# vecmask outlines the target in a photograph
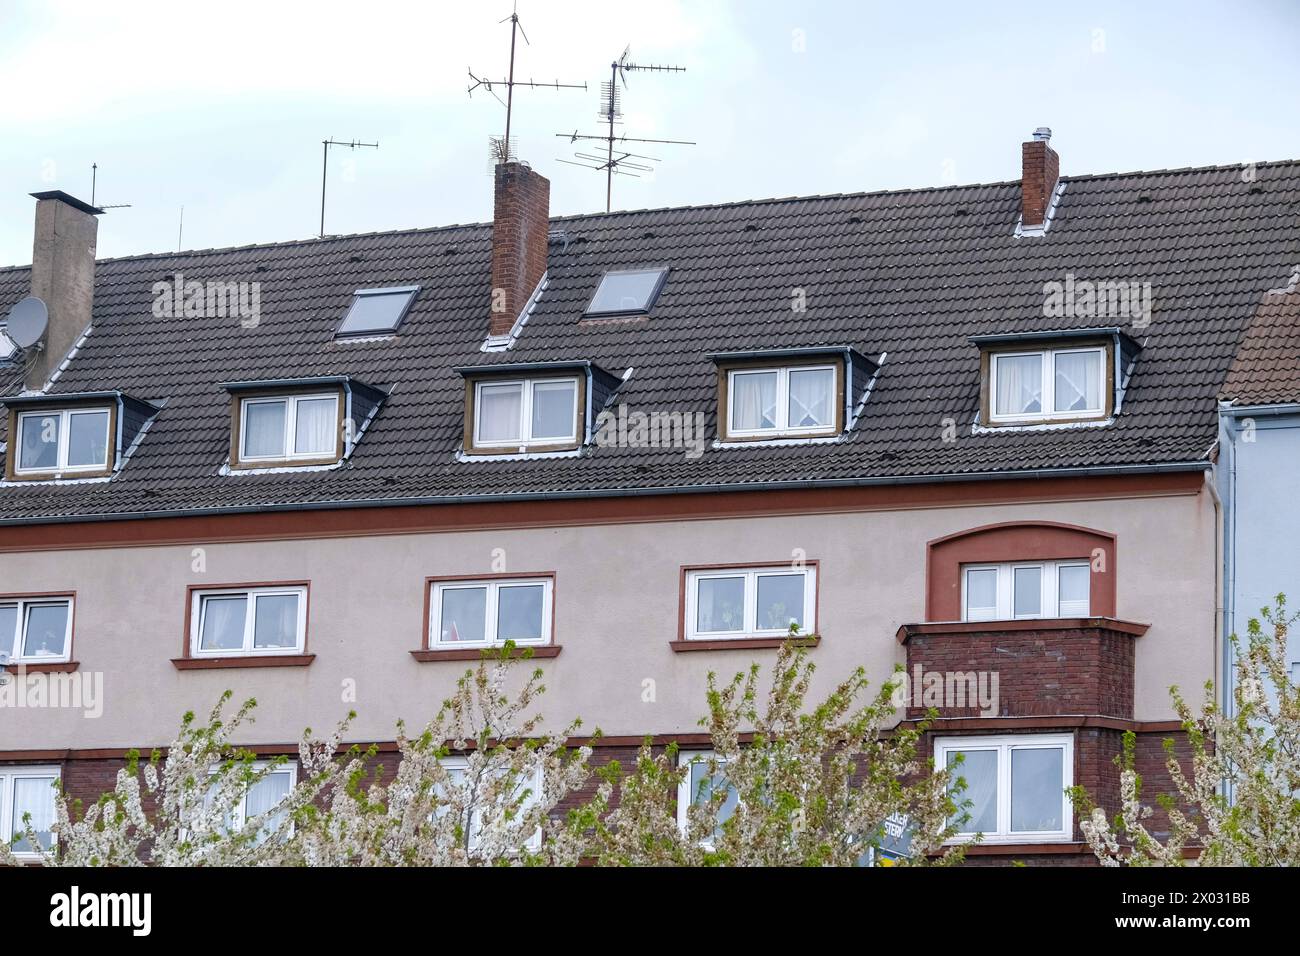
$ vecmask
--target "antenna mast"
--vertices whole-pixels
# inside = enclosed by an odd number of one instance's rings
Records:
[[[90,203],[91,207],[96,205],[95,200],[97,188],[97,163],[92,163],[92,189]],[[113,204],[109,205],[98,206],[99,209],[104,210],[115,208],[131,208],[131,204]]]
[[[603,141],[607,145],[605,158],[585,153],[574,153],[575,158],[582,162],[560,159],[559,162],[607,172],[606,213],[612,209],[612,179],[615,174],[634,176],[641,172],[651,172],[655,168],[645,163],[628,161],[639,160],[659,162],[658,158],[615,149],[615,144],[636,143],[683,145],[696,145],[695,142],[666,139],[633,138],[617,134],[614,127],[622,119],[619,81],[626,88],[626,73],[631,71],[652,72],[686,72],[683,66],[633,63],[629,61],[630,44],[618,59],[610,63],[611,74],[610,80],[602,83],[602,97],[599,118],[607,124],[607,132],[603,135],[557,133],[556,137],[569,137],[571,144],[580,141]]]
[[[526,44],[531,45],[518,17],[516,4],[510,16],[498,22],[503,23],[509,21],[511,25],[510,55],[508,72],[506,80],[492,80],[476,76],[471,70],[467,70],[471,82],[466,91],[471,96],[476,89],[483,88],[506,108],[505,134],[503,138],[490,137],[491,155],[495,163],[511,162],[516,157],[511,135],[513,104],[513,91],[516,86],[529,88],[576,89],[587,90],[587,84],[561,83],[557,80],[550,82],[515,80],[514,74],[517,34],[522,36]],[[508,98],[502,103],[493,86],[505,86]]]
[[[331,137],[323,141],[323,157],[320,226],[320,238],[325,238],[325,208],[326,190],[329,150],[331,146],[346,146],[354,150],[361,147],[378,148],[378,143],[367,143],[356,140],[348,141],[334,141]]]

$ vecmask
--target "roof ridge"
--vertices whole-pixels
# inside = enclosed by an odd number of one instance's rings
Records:
[[[654,213],[693,210],[712,210],[753,206],[863,198],[891,195],[903,196],[915,194],[991,188],[1017,185],[1021,180],[1011,180],[848,192],[753,198],[723,202],[648,207],[602,212],[579,213],[550,217],[550,223],[566,223]],[[387,236],[414,235],[491,227],[491,221],[393,229],[228,246],[146,253],[96,259],[101,263],[221,254],[261,249],[279,249],[298,245],[319,244]],[[1155,176],[1224,171],[1242,168],[1241,162],[1224,164],[1082,174],[1059,177],[1065,182],[1095,181],[1140,176]],[[1255,162],[1257,169],[1300,165],[1300,158]],[[0,274],[30,269],[30,264],[0,266]]]

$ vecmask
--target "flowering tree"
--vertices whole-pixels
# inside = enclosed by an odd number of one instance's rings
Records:
[[[513,695],[505,690],[519,661],[510,643],[459,678],[456,691],[418,737],[408,737],[404,724],[398,723],[399,765],[390,784],[370,777],[359,759],[349,767],[345,783],[328,794],[323,811],[285,848],[295,861],[308,865],[427,866],[574,864],[583,850],[578,830],[551,822],[552,811],[573,791],[588,782],[590,747],[566,748],[566,741],[581,724],[577,720],[559,733],[539,733],[542,717],[528,711],[545,689],[540,668],[531,671]]]
[[[1080,826],[1093,851],[1104,865],[1183,866],[1185,848],[1199,844],[1201,864],[1223,866],[1300,866],[1300,696],[1288,673],[1285,636],[1296,615],[1287,616],[1285,595],[1278,595],[1274,607],[1261,609],[1262,620],[1250,619],[1245,644],[1233,635],[1235,678],[1232,712],[1225,712],[1216,702],[1213,681],[1207,682],[1205,701],[1196,713],[1175,688],[1170,692],[1191,749],[1190,773],[1176,758],[1172,740],[1166,740],[1167,767],[1177,794],[1160,796],[1158,802],[1168,816],[1169,830],[1163,840],[1147,826],[1155,810],[1142,801],[1142,779],[1134,768],[1134,735],[1126,733],[1121,761],[1121,807],[1113,822],[1079,787],[1072,792],[1078,805],[1088,808]]]
[[[306,730],[298,748],[301,771],[297,784],[273,807],[250,816],[246,811],[245,795],[288,762],[282,755],[259,766],[253,752],[233,745],[230,738],[250,719],[257,702],[248,699],[227,722],[223,713],[232,696],[227,690],[202,724],[192,712],[185,714],[178,735],[165,751],[155,750],[142,767],[138,750],[129,753],[126,767],[118,772],[115,788],[81,813],[81,804],[61,791],[55,797],[52,848],[40,851],[40,862],[48,866],[190,866],[279,864],[285,841],[297,822],[310,818],[320,793],[340,780],[343,767],[333,758],[349,721],[343,721],[329,739],[316,742]],[[27,814],[22,824],[27,845],[41,847]],[[0,864],[17,862],[7,846],[0,845]]]
[[[794,640],[781,646],[766,696],[760,695],[758,664],[722,685],[711,672],[708,679],[708,716],[700,721],[709,730],[711,754],[684,761],[674,745],[656,754],[647,741],[627,775],[615,762],[602,769],[606,788],[572,822],[591,832],[593,858],[602,865],[857,865],[881,842],[887,820],[905,813],[912,819],[912,862],[954,862],[962,857],[960,848],[942,845],[957,832],[955,817],[962,817],[946,769],[934,774],[916,755],[923,726],[884,731],[896,713],[891,682],[869,697],[864,669],[858,668],[820,703],[804,708],[814,666]],[[617,808],[605,814],[605,803],[616,783],[621,797]],[[675,798],[680,791],[691,797],[680,821]]]

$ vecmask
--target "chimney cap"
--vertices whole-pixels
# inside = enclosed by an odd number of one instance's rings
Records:
[[[1046,127],[1037,127],[1032,134],[1035,141],[1049,142],[1051,138],[1052,132],[1050,128]]]
[[[101,215],[105,212],[102,208],[96,207],[76,198],[61,190],[51,190],[31,193],[30,196],[39,200],[58,200],[78,210],[91,215]]]

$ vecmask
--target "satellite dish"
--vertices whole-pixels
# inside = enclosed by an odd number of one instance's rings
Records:
[[[9,311],[7,323],[7,336],[21,348],[28,348],[40,341],[44,337],[48,324],[48,310],[46,304],[39,297],[29,296],[14,305]]]

